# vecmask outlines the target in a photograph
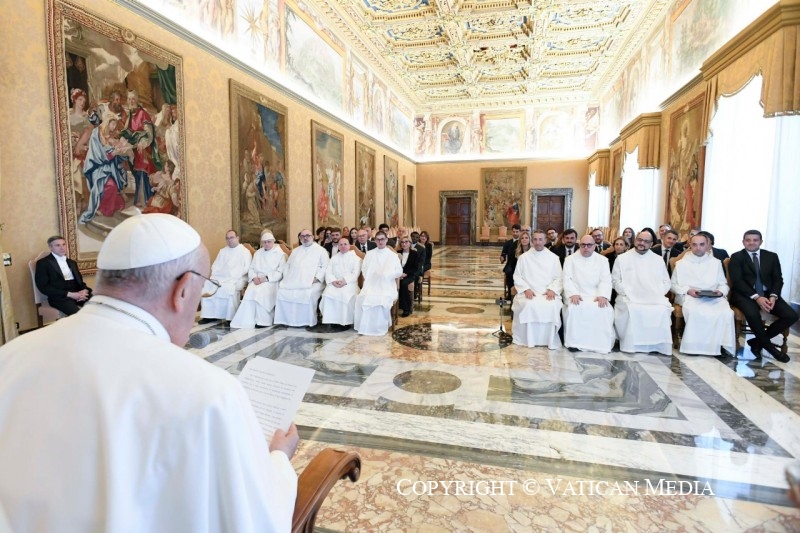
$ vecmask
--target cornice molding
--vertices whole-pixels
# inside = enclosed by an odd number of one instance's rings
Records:
[[[620,138],[623,140],[629,138],[640,130],[646,127],[660,127],[662,115],[661,112],[654,112],[652,113],[645,113],[638,116],[623,128],[620,133]]]

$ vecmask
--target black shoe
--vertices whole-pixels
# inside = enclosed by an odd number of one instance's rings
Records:
[[[575,347],[568,347],[567,349],[571,352],[579,352],[580,350],[579,348]]]
[[[218,321],[220,319],[210,318],[203,318],[199,320],[198,324],[201,325],[207,324]]]
[[[271,327],[269,326],[256,324],[255,327],[257,329],[261,329]]]
[[[762,347],[755,337],[751,339],[747,341],[747,342],[756,360],[761,360],[761,353]]]
[[[790,361],[789,357],[781,352],[774,344],[770,343],[764,348],[774,359],[780,362],[785,363]]]
[[[402,318],[405,318],[409,316],[411,314],[407,311],[403,311],[401,315]]]

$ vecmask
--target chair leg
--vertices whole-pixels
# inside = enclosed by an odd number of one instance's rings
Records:
[[[741,343],[740,338],[742,334],[742,323],[739,319],[734,321],[735,329],[735,340],[736,350],[738,354],[738,352],[742,346]]]

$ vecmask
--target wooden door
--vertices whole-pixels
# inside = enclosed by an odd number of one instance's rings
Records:
[[[561,195],[555,196],[537,196],[537,219],[533,228],[544,230],[550,227],[554,228],[560,235],[564,230],[564,223],[565,215],[564,211],[565,201],[565,196]]]
[[[456,197],[454,198],[447,198],[446,204],[445,239],[445,244],[452,245],[471,245],[471,198],[467,197]]]

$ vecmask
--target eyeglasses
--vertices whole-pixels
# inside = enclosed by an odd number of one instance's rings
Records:
[[[580,247],[585,248],[591,248],[596,247],[596,244],[592,243],[591,244],[587,243],[582,243],[581,242]]]
[[[388,239],[384,238],[379,238],[381,237],[377,238],[376,237],[375,241],[378,242],[386,241]]]
[[[301,234],[300,237],[303,238],[309,238],[313,236],[312,234]]]
[[[204,298],[212,297],[221,287],[221,284],[217,281],[210,278],[194,270],[188,270],[176,278],[176,281],[181,279],[185,274],[190,273],[194,274],[198,276],[211,283],[215,288],[210,292],[205,293],[201,295]]]
[[[651,244],[653,240],[649,240],[637,238],[636,240],[635,238],[635,242],[640,243],[647,244]]]

